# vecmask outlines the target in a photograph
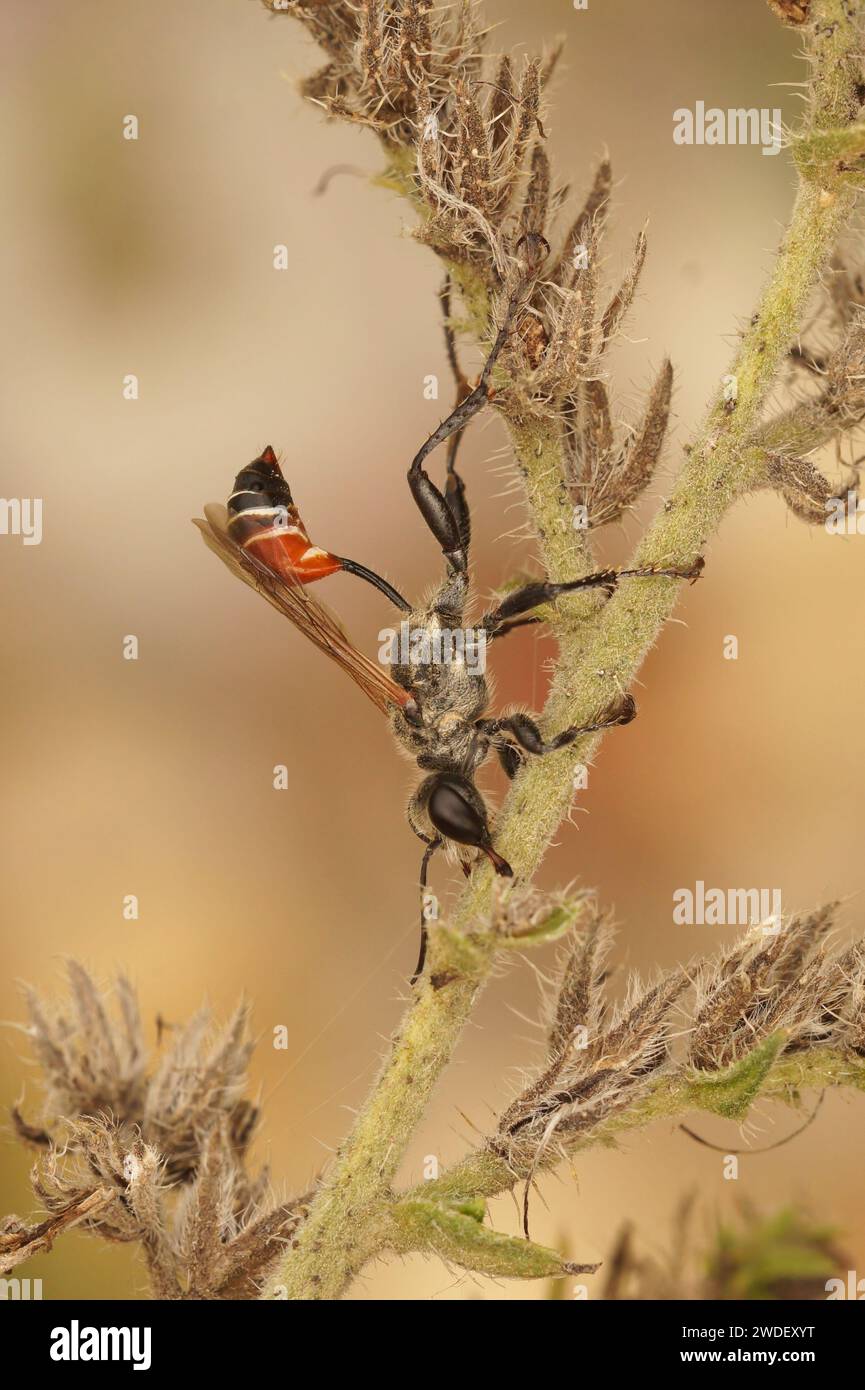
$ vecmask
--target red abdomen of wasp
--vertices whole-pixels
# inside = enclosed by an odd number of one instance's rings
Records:
[[[331,575],[343,568],[340,559],[312,544],[292,498],[289,487],[281,472],[273,449],[268,445],[260,456],[237,475],[232,493],[228,500],[228,529],[232,539],[270,570],[284,578],[307,584]]]

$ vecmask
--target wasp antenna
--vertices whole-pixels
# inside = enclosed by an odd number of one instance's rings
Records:
[[[441,847],[442,841],[437,837],[428,842],[422,859],[419,877],[419,884],[421,901],[420,926],[420,940],[418,961],[410,982],[412,987],[416,984],[424,969],[426,959],[428,940],[428,933],[425,896],[427,888],[429,863],[435,853]]]

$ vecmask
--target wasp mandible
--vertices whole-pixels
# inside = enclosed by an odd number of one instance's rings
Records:
[[[380,575],[355,561],[332,554],[311,542],[271,446],[238,473],[226,507],[208,506],[197,523],[207,544],[239,578],[254,588],[347,672],[389,720],[399,745],[426,775],[411,797],[407,810],[408,823],[425,846],[419,878],[422,904],[420,953],[412,983],[419,978],[425,963],[427,931],[423,902],[431,857],[444,846],[469,876],[479,855],[489,860],[498,875],[512,877],[512,868],[494,846],[486,807],[475,781],[476,772],[493,752],[511,780],[527,757],[543,756],[566,746],[584,734],[629,722],[637,711],[629,694],[617,699],[590,724],[568,727],[547,738],[529,714],[520,711],[496,718],[487,714],[489,696],[486,675],[463,660],[429,660],[424,653],[441,648],[441,633],[463,629],[470,597],[469,558],[471,527],[465,485],[456,468],[457,447],[467,424],[491,399],[493,370],[518,316],[524,280],[512,294],[477,384],[472,388],[459,370],[449,315],[448,286],[443,293],[447,350],[458,383],[457,405],[420,448],[408,471],[408,485],[422,517],[444,556],[444,577],[428,602],[415,607]],[[338,619],[308,593],[308,586],[342,570],[372,584],[407,617],[409,629],[431,640],[413,644],[419,655],[400,653],[387,672],[356,649]],[[541,620],[533,610],[564,595],[595,587],[611,592],[621,578],[656,576],[696,578],[702,567],[702,561],[689,568],[605,569],[562,584],[542,580],[521,586],[483,614],[473,630],[494,642],[518,627]],[[449,440],[444,492],[431,479],[423,466],[430,453]]]

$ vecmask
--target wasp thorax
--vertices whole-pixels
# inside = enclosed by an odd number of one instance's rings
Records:
[[[466,726],[466,721],[461,713],[454,711],[449,711],[440,717],[436,722],[436,727],[438,731],[442,736],[447,737],[462,731]]]

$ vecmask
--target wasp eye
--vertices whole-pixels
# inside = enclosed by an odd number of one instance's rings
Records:
[[[450,779],[441,779],[434,786],[427,805],[428,815],[434,826],[445,836],[462,844],[479,847],[489,842],[489,833],[485,818],[475,805],[470,801],[460,786]]]

